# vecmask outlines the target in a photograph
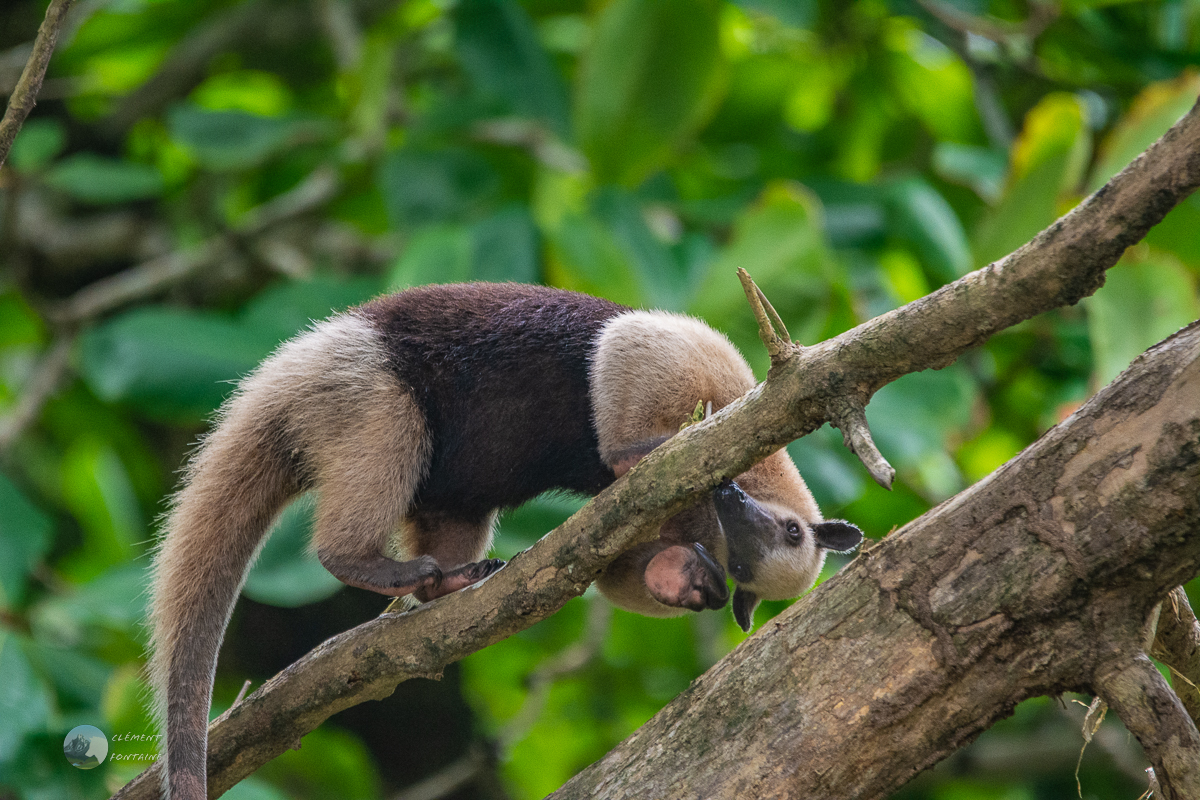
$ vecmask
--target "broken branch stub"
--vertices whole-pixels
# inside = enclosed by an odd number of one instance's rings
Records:
[[[829,421],[832,426],[842,431],[844,443],[860,460],[876,482],[885,489],[891,490],[896,471],[881,453],[874,442],[866,419],[864,406],[855,400],[847,397],[839,397],[829,403]]]

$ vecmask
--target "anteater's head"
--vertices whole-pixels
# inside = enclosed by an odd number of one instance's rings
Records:
[[[712,494],[728,550],[727,569],[737,584],[733,599],[733,612],[738,623],[746,632],[751,628],[754,610],[760,600],[790,599],[804,593],[816,580],[828,551],[844,552],[853,549],[862,539],[861,531],[851,523],[840,520],[824,520],[790,459],[781,451],[740,476],[737,481],[725,481]]]

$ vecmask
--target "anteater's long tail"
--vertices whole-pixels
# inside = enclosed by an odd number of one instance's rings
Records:
[[[322,524],[332,532],[320,546],[351,548],[364,536],[377,535],[372,545],[382,553],[396,520],[408,503],[428,457],[429,445],[419,410],[391,372],[379,330],[363,314],[350,312],[333,317],[285,344],[245,380],[221,412],[219,423],[190,463],[185,488],[176,496],[155,561],[151,613],[151,676],[163,742],[164,786],[169,800],[206,800],[207,719],[219,646],[247,572],[276,515],[290,497],[337,474],[342,482],[357,482],[339,504],[325,496],[318,508],[318,541]],[[375,526],[341,524],[356,521],[355,513]],[[338,541],[338,533],[352,535],[356,541]],[[381,520],[379,506],[389,510]]]
[[[219,423],[195,455],[189,467],[184,489],[175,497],[155,559],[150,617],[152,654],[150,672],[160,733],[166,736],[160,747],[164,764],[164,794],[172,800],[205,800],[208,715],[218,650],[245,577],[279,510],[301,487],[295,464],[298,452],[290,439],[288,397],[281,384],[297,379],[294,343],[288,344],[247,379],[222,410]]]

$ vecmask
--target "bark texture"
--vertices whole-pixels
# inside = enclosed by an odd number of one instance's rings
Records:
[[[1200,734],[1140,649],[1147,616],[1169,590],[1200,572],[1200,324],[1195,324],[1140,358],[1118,381],[996,473],[863,553],[839,574],[756,633],[629,739],[554,794],[553,798],[738,797],[785,798],[830,797],[881,798],[969,741],[1028,697],[1077,691],[1103,695],[1145,746],[1167,797],[1200,797],[1197,774]]]

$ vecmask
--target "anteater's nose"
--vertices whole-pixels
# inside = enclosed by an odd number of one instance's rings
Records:
[[[717,499],[727,502],[732,502],[745,503],[747,498],[745,492],[735,483],[728,479],[718,486],[715,492]]]

